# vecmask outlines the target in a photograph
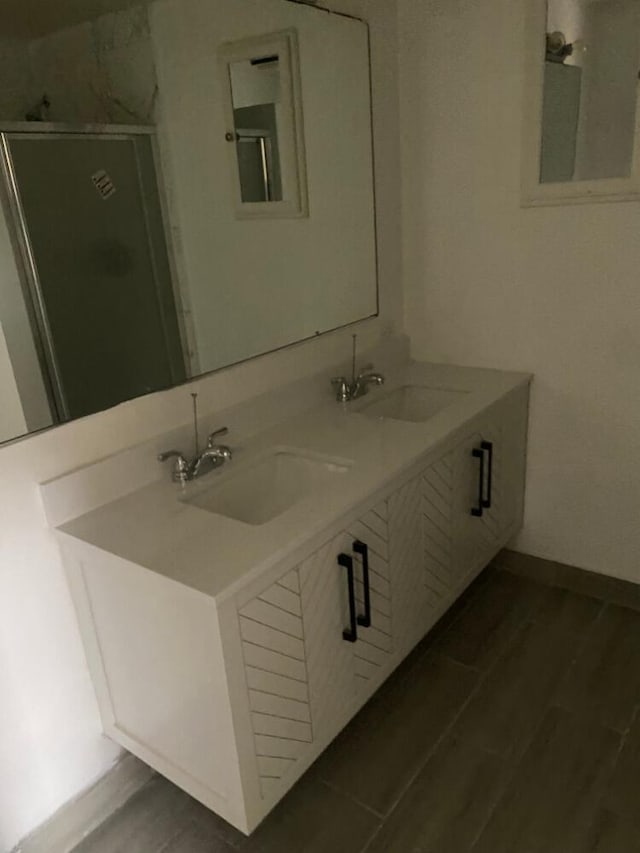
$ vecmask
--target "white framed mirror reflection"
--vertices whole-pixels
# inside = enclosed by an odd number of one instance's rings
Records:
[[[640,198],[640,111],[638,103],[640,62],[640,4],[635,0],[527,0],[522,168],[522,202],[524,206],[611,201],[631,201]]]
[[[303,114],[297,32],[293,30],[250,38],[222,45],[219,51],[219,61],[226,126],[225,139],[228,143],[230,171],[237,218],[306,216],[308,212]]]

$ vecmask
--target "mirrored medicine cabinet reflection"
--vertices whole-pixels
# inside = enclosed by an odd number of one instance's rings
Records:
[[[0,442],[88,414],[378,314],[368,29],[362,21],[283,0],[158,0],[142,7],[151,57],[143,84],[154,93],[155,114],[115,125],[104,103],[119,96],[111,89],[88,108],[75,90],[63,104],[50,97],[49,121],[0,121],[1,187],[0,258]]]
[[[527,0],[528,18],[526,27],[523,163],[523,204],[528,205],[596,202],[640,199],[640,112],[638,108],[640,61],[640,4],[635,0]]]

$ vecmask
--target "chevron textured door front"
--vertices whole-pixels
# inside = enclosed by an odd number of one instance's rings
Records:
[[[428,619],[428,602],[425,572],[425,543],[423,517],[423,477],[416,477],[392,495],[389,499],[390,555],[390,568],[392,587],[392,620],[394,644],[401,657],[408,653],[427,631],[430,626]]]
[[[371,627],[358,626],[358,640],[354,645],[356,686],[359,693],[369,695],[379,682],[382,673],[388,665],[394,650],[394,640],[392,628],[392,592],[389,559],[389,540],[388,501],[383,501],[349,526],[347,533],[352,548],[355,541],[362,541],[368,547],[371,603]],[[362,580],[362,558],[354,553],[354,560],[356,576],[356,598],[358,613],[364,613],[364,586]]]
[[[306,645],[302,611],[302,598],[299,572],[297,568],[284,575],[273,585],[244,606],[238,611],[250,712],[260,784],[263,796],[267,796],[279,787],[280,781],[309,748],[313,741]]]
[[[331,740],[385,677],[393,655],[391,586],[389,574],[389,544],[388,505],[385,501],[365,514],[239,610],[239,618],[250,711],[262,796],[270,796],[289,772],[294,772],[296,762],[314,748],[314,742]],[[354,541],[364,542],[368,547],[371,605],[371,627],[357,626],[357,643],[346,642],[342,633],[349,625],[348,585],[345,570],[336,560],[341,552],[353,557],[356,582],[356,609],[359,614],[364,614],[364,591],[361,559],[353,550]]]

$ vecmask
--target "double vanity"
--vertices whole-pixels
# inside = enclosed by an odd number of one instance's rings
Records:
[[[254,413],[253,423],[267,424],[260,433],[230,429],[227,439],[232,455],[205,475],[177,484],[149,451],[146,468],[135,450],[41,487],[62,548],[106,733],[246,834],[251,832],[522,524],[529,375],[409,362],[386,370],[386,383],[349,402],[336,402],[327,384],[313,396],[281,406],[282,418]],[[92,497],[83,512],[76,496],[81,491]],[[139,482],[132,473],[146,471]]]

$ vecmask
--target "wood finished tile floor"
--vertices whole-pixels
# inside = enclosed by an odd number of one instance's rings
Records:
[[[617,590],[616,603],[576,591],[540,584],[522,575],[492,567],[480,577],[249,839],[162,778],[157,776],[76,848],[75,853],[388,853],[640,853],[640,614],[637,597],[625,608]]]

